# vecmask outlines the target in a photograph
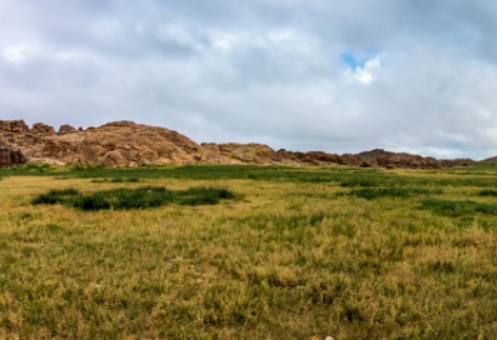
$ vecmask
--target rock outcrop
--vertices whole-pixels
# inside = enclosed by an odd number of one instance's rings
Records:
[[[12,121],[0,121],[0,145],[2,145],[2,149],[0,155],[0,167],[6,167],[17,164],[23,164],[30,158],[41,157],[41,152],[44,146],[45,137],[55,135],[55,130],[51,127],[41,123],[34,124],[33,128],[30,130],[23,120],[14,120]]]
[[[197,163],[226,164],[254,164],[305,165],[367,167],[383,167],[389,169],[401,168],[418,169],[439,169],[443,167],[466,166],[471,164],[468,160],[440,161],[430,157],[424,157],[402,153],[394,153],[378,149],[354,155],[350,154],[339,155],[316,151],[306,153],[289,151],[282,149],[276,151],[266,145],[253,143],[247,144],[227,143],[223,144],[205,143],[199,145],[187,137],[169,129],[138,124],[128,121],[111,122],[96,128],[91,126],[86,130],[75,128],[69,125],[62,125],[58,133],[50,126],[37,122],[31,130],[21,119],[17,121],[0,121],[0,146],[2,146],[0,166],[7,166],[25,162],[27,158],[49,162],[91,165],[100,165],[108,167],[132,167],[141,164],[174,164]]]
[[[16,149],[9,145],[0,145],[0,168],[2,168],[9,167],[16,164],[22,164],[26,162],[26,159],[22,152],[19,148]]]
[[[440,163],[442,167],[446,168],[457,167],[465,167],[472,166],[474,162],[473,160],[469,159],[459,159],[449,160],[443,159],[445,160],[439,160]]]
[[[270,164],[274,161],[274,157],[275,151],[266,145],[252,143],[248,144],[226,143],[228,144],[219,144],[219,150],[222,155],[232,159],[247,163],[258,164]]]
[[[43,123],[37,123],[35,124],[34,124],[31,130],[30,129],[31,133],[44,134],[55,134],[56,132],[54,128],[52,126],[46,125]]]
[[[303,165],[307,164],[328,166],[331,165],[359,166],[360,167],[369,167],[369,164],[356,155],[344,154],[345,155],[330,154],[319,151],[313,151],[305,153],[299,152],[291,152],[284,149],[281,149],[275,153],[274,160],[279,163],[291,165]]]
[[[358,154],[359,157],[373,166],[383,167],[391,169],[396,168],[419,169],[440,169],[443,167],[441,162],[431,157],[424,157],[417,155],[412,155],[405,153],[396,153],[390,152],[380,149],[376,149],[371,151]]]
[[[29,127],[25,124],[24,120],[20,120],[6,121],[0,120],[0,131],[6,131],[10,132],[17,133],[29,132]]]
[[[203,147],[175,131],[164,128],[137,124],[127,121],[109,123],[97,128],[90,127],[85,132],[77,131],[53,138],[48,138],[43,153],[43,157],[54,158],[70,163],[78,163],[88,165],[101,165],[111,167],[119,167],[132,166],[136,164],[166,164],[173,163],[180,164],[201,161]]]
[[[65,124],[67,125],[62,125],[59,129],[59,135],[64,135],[72,133],[78,131],[73,127],[70,125],[69,125]]]

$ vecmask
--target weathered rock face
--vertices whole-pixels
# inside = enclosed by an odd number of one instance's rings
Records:
[[[299,152],[291,152],[284,149],[281,149],[275,153],[274,160],[279,163],[292,165],[293,164],[301,164],[303,165],[308,164],[328,166],[331,165],[338,165],[353,166],[368,167],[371,165],[356,155],[344,154],[345,155],[330,154],[319,151],[313,151],[305,153]]]
[[[59,135],[64,135],[72,133],[78,131],[73,127],[72,126],[65,124],[67,125],[62,125],[59,130]]]
[[[439,161],[431,157],[424,157],[417,155],[412,155],[405,153],[396,153],[385,151],[381,149],[377,149],[370,151],[361,153],[357,155],[374,166],[387,167],[390,169],[397,168],[420,169],[441,169],[442,167]]]
[[[472,164],[466,160],[438,160],[432,157],[424,157],[417,155],[413,155],[405,153],[396,153],[385,151],[381,149],[376,149],[371,151],[360,153],[359,156],[374,166],[393,168],[422,169],[433,169],[431,170],[442,169],[443,167],[464,166],[469,166]]]
[[[11,166],[15,164],[22,164],[26,162],[26,159],[23,154],[21,150],[13,148],[9,145],[3,145],[1,146],[0,147],[0,168],[3,168]]]
[[[202,149],[199,156],[199,163],[222,164],[244,164],[240,159],[236,159],[232,157],[226,156],[222,154],[219,145],[214,143],[202,143],[201,145]]]
[[[5,131],[14,132],[18,133],[29,132],[29,127],[25,124],[24,120],[22,120],[4,121],[0,120],[0,131]]]
[[[473,160],[469,159],[455,159],[453,160],[439,160],[440,164],[445,168],[458,167],[468,167],[473,165]]]
[[[219,144],[218,146],[221,154],[226,157],[244,162],[252,163],[257,164],[270,164],[274,159],[275,151],[266,145],[252,143],[248,144],[226,143],[228,144]]]
[[[0,133],[2,136],[5,144],[11,144],[17,146],[28,146],[33,145],[37,142],[38,138],[31,134],[29,128],[23,120],[16,120],[12,121],[0,121]]]
[[[42,156],[59,159],[66,162],[93,165],[101,165],[111,167],[123,167],[133,165],[132,163],[141,164],[160,164],[194,162],[200,160],[202,147],[179,133],[164,128],[141,125],[126,121],[108,123],[98,128],[89,128],[84,132],[75,131],[57,138],[48,138]]]
[[[54,128],[52,126],[46,125],[43,123],[37,123],[35,124],[34,124],[31,130],[32,133],[43,134],[55,134],[56,132]]]

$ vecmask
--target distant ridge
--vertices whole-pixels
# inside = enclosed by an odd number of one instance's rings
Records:
[[[441,169],[445,167],[464,166],[472,166],[472,160],[443,160],[404,153],[395,153],[377,149],[355,155],[351,154],[337,155],[320,151],[302,152],[294,152],[283,149],[276,151],[266,145],[255,143],[244,144],[232,143],[217,144],[213,143],[198,144],[187,137],[175,131],[164,128],[138,124],[130,121],[122,121],[107,123],[97,128],[91,127],[85,130],[67,125],[62,125],[57,133],[53,127],[38,122],[30,129],[22,119],[13,121],[0,121],[0,167],[7,167],[16,164],[28,162],[42,162],[56,164],[70,164],[99,165],[109,167],[132,167],[149,164],[222,164],[301,165],[371,167],[419,169]]]
[[[480,161],[479,163],[490,164],[488,165],[493,165],[497,164],[497,156],[493,156],[495,157],[491,157]]]

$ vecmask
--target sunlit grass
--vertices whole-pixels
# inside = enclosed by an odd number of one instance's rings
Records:
[[[338,339],[493,339],[497,337],[497,261],[496,218],[479,208],[497,204],[494,196],[480,196],[482,183],[491,187],[493,176],[458,176],[467,179],[458,183],[455,175],[436,172],[428,175],[414,171],[359,171],[343,169],[253,167],[249,170],[245,168],[208,167],[205,174],[201,170],[141,169],[135,171],[98,169],[60,170],[34,169],[9,172],[16,173],[29,172],[30,176],[6,175],[0,183],[0,339],[308,339],[332,336]],[[144,186],[164,187],[173,192],[187,192],[193,188],[224,188],[243,197],[236,200],[221,199],[217,205],[182,205],[179,200],[149,209],[84,211],[62,204],[31,205],[31,200],[52,190],[76,196],[123,189],[134,190]],[[336,194],[372,190],[401,189],[413,191],[404,196],[384,195],[376,199]],[[380,187],[341,187],[343,181],[368,182],[372,175]],[[140,183],[111,183],[114,178],[137,178]]]

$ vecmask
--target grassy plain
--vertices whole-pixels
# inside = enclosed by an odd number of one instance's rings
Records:
[[[497,339],[497,171],[489,166],[437,171],[384,170],[335,168],[305,168],[238,166],[191,166],[172,168],[107,169],[74,167],[53,169],[32,166],[0,172],[0,339],[317,339],[332,336],[337,339]],[[228,189],[237,199],[225,199],[206,205],[185,205],[171,199],[168,204],[148,209],[111,209],[87,211],[63,204],[32,204],[33,200],[51,190],[74,189],[89,196],[122,188],[135,189],[159,185],[175,192],[187,192],[192,188]]]

